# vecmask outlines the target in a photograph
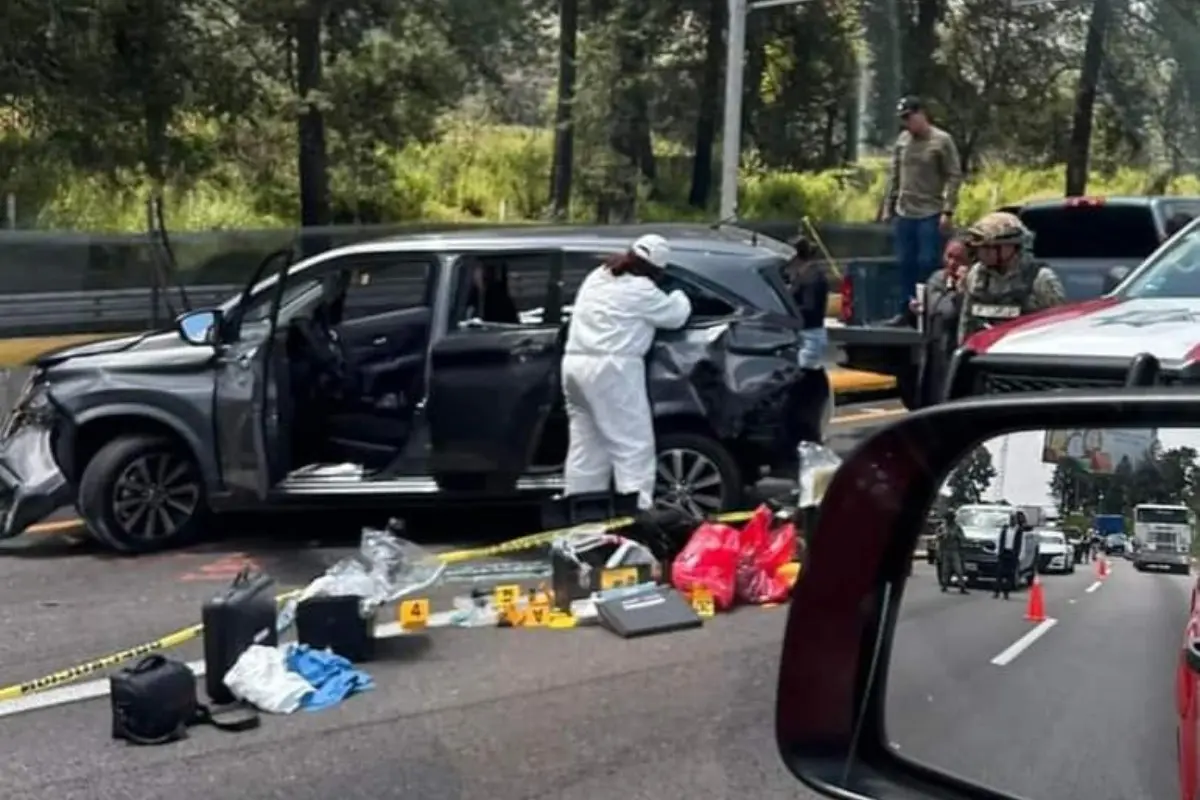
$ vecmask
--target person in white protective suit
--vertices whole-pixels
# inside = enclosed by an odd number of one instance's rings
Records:
[[[562,383],[569,422],[569,445],[565,467],[565,495],[608,491],[612,479],[618,494],[637,494],[640,509],[651,508],[656,472],[656,454],[652,415],[648,393],[645,362],[657,329],[679,329],[691,315],[691,302],[681,290],[663,292],[654,280],[668,263],[669,245],[663,237],[651,234],[638,238],[628,252],[615,257],[593,270],[582,283],[573,304],[562,364]]]

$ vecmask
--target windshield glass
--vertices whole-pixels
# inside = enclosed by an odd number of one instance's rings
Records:
[[[1110,203],[1098,205],[1065,206],[1057,204],[1043,208],[1030,208],[1020,213],[1021,220],[1034,234],[1034,253],[1037,258],[1048,259],[1090,258],[1099,259],[1131,259],[1135,266],[1159,245],[1159,236],[1150,206],[1146,203]]]
[[[974,528],[997,529],[1007,524],[1009,520],[1009,512],[995,509],[963,508],[958,511],[956,517],[959,525],[964,528]]]
[[[1153,298],[1200,297],[1200,219],[1192,223],[1172,240],[1163,251],[1142,267],[1121,292],[1121,296],[1133,298],[1140,297]]]
[[[1184,508],[1138,508],[1135,513],[1136,522],[1146,523],[1169,524],[1181,524],[1185,525],[1189,523],[1189,511]]]

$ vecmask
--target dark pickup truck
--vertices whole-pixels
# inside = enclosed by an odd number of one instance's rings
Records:
[[[1156,251],[1166,238],[1166,220],[1179,213],[1200,217],[1200,197],[1081,197],[1039,201],[1001,209],[1016,213],[1035,235],[1034,256],[1053,267],[1062,281],[1069,302],[1094,299],[1111,291],[1121,279]],[[921,400],[940,394],[938,387],[922,387],[922,382],[944,383],[943,369],[923,369],[923,364],[947,360],[930,358],[930,349],[935,346],[919,329],[888,327],[877,320],[864,319],[861,311],[856,309],[856,298],[881,289],[860,284],[861,275],[849,272],[841,285],[841,323],[830,325],[830,338],[837,351],[836,362],[848,368],[895,376],[903,402],[911,409],[924,404]],[[867,301],[862,304],[878,308],[880,303]],[[899,303],[895,296],[892,308]]]

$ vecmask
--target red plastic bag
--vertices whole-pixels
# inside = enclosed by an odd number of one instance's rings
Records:
[[[797,536],[794,524],[790,522],[775,526],[774,513],[768,506],[759,506],[739,534],[739,555],[736,573],[736,595],[740,601],[752,604],[776,603],[786,601],[791,588],[786,577],[779,575],[781,568],[796,556]]]
[[[720,523],[703,522],[691,535],[686,545],[673,562],[671,573],[671,581],[674,588],[688,595],[697,587],[708,589],[718,609],[728,609],[734,602],[737,567],[740,555],[740,532],[731,527]]]

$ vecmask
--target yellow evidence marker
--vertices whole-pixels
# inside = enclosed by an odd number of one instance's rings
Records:
[[[494,590],[493,595],[493,601],[498,611],[515,605],[521,594],[521,588],[518,584],[497,586]]]
[[[575,617],[568,612],[553,610],[550,614],[548,621],[548,627],[552,629],[570,629],[576,627],[577,621]]]
[[[430,606],[429,600],[424,598],[405,600],[400,603],[398,611],[398,620],[403,629],[414,631],[424,629],[427,625],[429,620]]]
[[[693,588],[690,598],[691,605],[694,611],[702,618],[710,618],[715,616],[715,604],[712,594],[707,588],[698,586]]]
[[[600,577],[601,590],[606,590],[637,585],[639,581],[638,576],[638,571],[636,567],[602,569]]]

